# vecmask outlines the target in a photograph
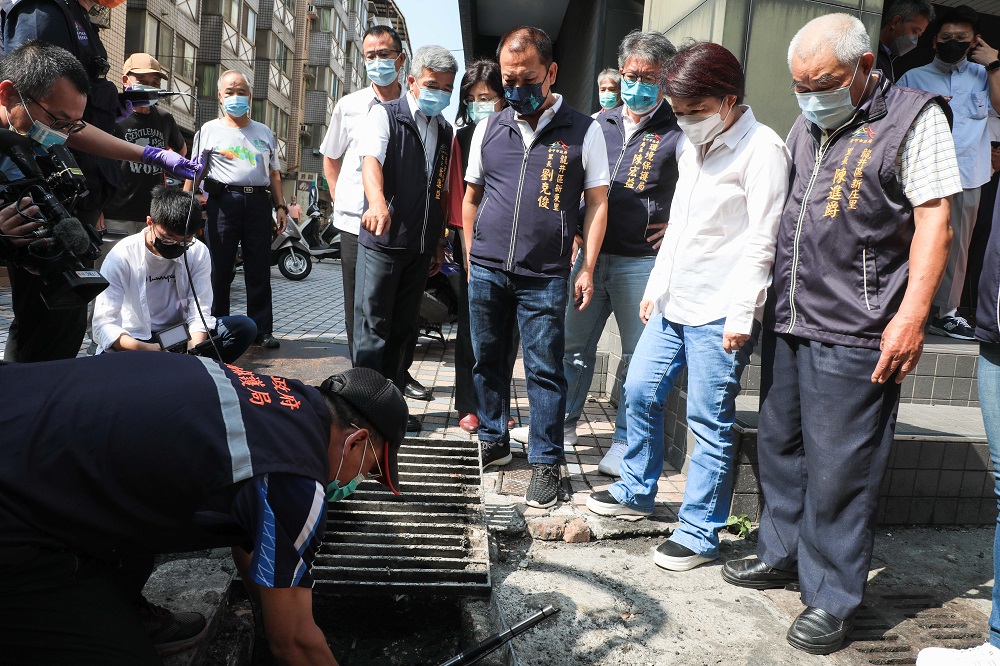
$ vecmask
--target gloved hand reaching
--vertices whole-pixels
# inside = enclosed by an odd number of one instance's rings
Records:
[[[134,111],[134,106],[132,102],[128,100],[121,100],[120,98],[118,108],[116,112],[116,123],[120,123],[132,115]]]
[[[146,145],[141,158],[142,163],[157,166],[181,178],[197,181],[205,168],[202,163],[189,160],[174,152]]]

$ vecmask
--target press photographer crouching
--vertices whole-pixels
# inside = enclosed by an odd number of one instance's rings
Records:
[[[46,203],[37,189],[29,194],[50,219],[51,234],[59,227],[65,233],[58,237],[69,244],[76,260],[82,261],[77,277],[85,281],[100,277],[83,269],[95,255],[87,245],[99,245],[86,224],[64,222],[85,201],[89,191],[82,173],[63,144],[102,157],[153,164],[186,178],[195,178],[201,166],[179,155],[150,146],[142,147],[122,141],[83,121],[91,82],[79,60],[63,48],[31,40],[0,59],[0,126],[13,130],[0,141],[0,171],[8,182],[0,206],[20,200],[25,179],[42,177],[48,190],[58,193]],[[4,360],[25,362],[72,358],[80,349],[86,325],[86,304],[97,292],[75,289],[78,299],[53,298],[51,283],[27,257],[24,243],[15,248],[9,243],[0,245],[0,257],[9,263],[14,316],[4,353]],[[40,161],[42,174],[34,174],[12,156],[13,133],[21,136],[25,155]],[[62,161],[64,168],[51,164],[54,156]],[[55,204],[60,204],[65,210],[57,211]]]
[[[101,272],[110,285],[97,298],[94,311],[93,330],[99,353],[110,351],[157,350],[182,351],[213,357],[221,351],[221,360],[230,364],[241,356],[256,337],[257,329],[253,320],[244,316],[212,317],[211,259],[207,247],[194,237],[204,225],[200,205],[192,205],[192,197],[179,189],[159,186],[153,190],[150,210],[145,229],[118,242],[106,257]]]

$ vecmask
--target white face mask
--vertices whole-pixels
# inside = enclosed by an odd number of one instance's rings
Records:
[[[708,116],[692,116],[686,115],[677,118],[678,125],[693,145],[703,145],[712,141],[722,132],[732,108],[727,112],[725,117],[721,117],[722,107],[719,111]]]

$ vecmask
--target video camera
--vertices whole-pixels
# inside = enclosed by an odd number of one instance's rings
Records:
[[[85,265],[84,261],[96,259],[100,256],[101,235],[92,226],[82,224],[71,213],[78,199],[88,193],[85,177],[66,145],[51,145],[43,155],[36,152],[38,144],[12,131],[0,129],[0,153],[11,159],[25,177],[14,181],[0,182],[0,208],[12,204],[19,205],[22,198],[29,197],[40,213],[30,218],[43,224],[30,236],[38,238],[27,245],[5,253],[8,261],[38,274],[43,283],[41,295],[48,309],[65,309],[85,305],[108,287],[108,283],[99,272]]]

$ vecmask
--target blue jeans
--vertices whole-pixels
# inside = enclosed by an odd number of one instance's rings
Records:
[[[564,340],[567,291],[565,278],[542,278],[521,276],[473,264],[468,288],[472,342],[476,360],[473,371],[479,420],[479,440],[486,443],[507,442],[511,368],[510,346],[515,344],[515,328],[520,329],[530,414],[530,423],[528,459],[530,463],[555,464],[563,459],[563,422],[566,403],[566,382],[563,372]]]
[[[1000,344],[981,343],[978,367],[978,382],[980,403],[988,441],[995,482],[995,492],[1000,499]],[[1000,647],[1000,583],[995,583],[992,595],[992,609],[989,621],[989,640],[992,645]],[[1000,581],[1000,518],[998,518],[998,527],[995,535],[993,553],[995,578]]]
[[[735,400],[740,390],[740,375],[749,361],[759,329],[757,322],[750,340],[737,353],[727,354],[722,346],[724,318],[698,327],[678,325],[656,314],[646,326],[635,349],[625,385],[628,447],[621,466],[621,479],[608,489],[618,502],[640,511],[652,511],[664,460],[664,404],[682,369],[688,368],[687,425],[697,441],[689,466],[684,500],[679,513],[680,524],[670,539],[703,556],[714,557],[718,554],[718,530],[726,525],[731,504],[734,463],[733,427],[735,416]]]
[[[253,320],[245,316],[225,316],[217,318],[217,332],[221,339],[221,360],[226,363],[233,363],[250,347],[257,335],[257,326]]]
[[[649,276],[655,262],[655,257],[632,257],[600,254],[594,272],[594,296],[588,307],[581,312],[572,306],[568,307],[566,317],[566,347],[563,366],[567,382],[567,410],[565,424],[575,426],[581,414],[593,377],[598,344],[609,316],[614,313],[620,334],[622,362],[618,371],[618,381],[623,393],[625,380],[632,354],[645,327],[638,315],[639,307]],[[623,394],[620,398],[613,443],[626,443],[626,400]],[[581,252],[569,283],[569,291],[572,292],[574,280],[582,265]]]

